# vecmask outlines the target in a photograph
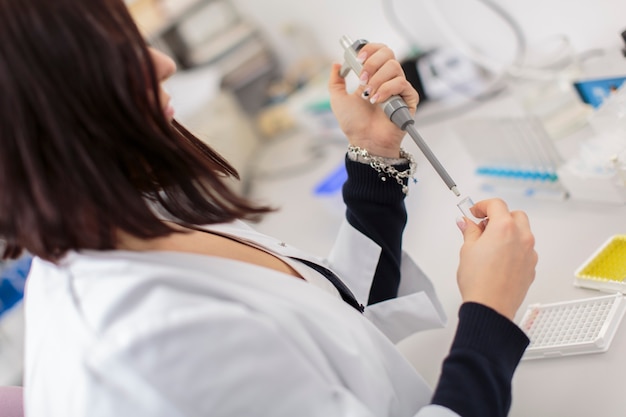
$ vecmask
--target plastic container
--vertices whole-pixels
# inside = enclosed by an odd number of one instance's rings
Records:
[[[616,294],[578,300],[545,304],[536,304],[530,305],[521,321],[520,326],[528,336],[531,341],[522,359],[533,359],[557,357],[581,354],[605,352],[609,347],[624,314],[626,307],[626,302],[621,292]]]
[[[626,293],[626,235],[614,235],[598,248],[574,273],[575,277],[574,285],[580,287],[589,288],[607,292],[615,292]]]

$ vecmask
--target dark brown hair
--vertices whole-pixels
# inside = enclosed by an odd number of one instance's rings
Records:
[[[116,231],[121,230],[140,238],[153,238],[173,233],[151,210],[153,203],[183,222],[193,225],[227,222],[238,218],[253,220],[271,209],[256,205],[233,192],[226,181],[228,176],[238,178],[237,172],[223,158],[177,123],[166,121],[158,95],[158,82],[147,46],[122,0],[0,0],[0,238],[7,242],[2,257],[15,257],[22,249],[48,260],[57,260],[69,250],[115,248]]]

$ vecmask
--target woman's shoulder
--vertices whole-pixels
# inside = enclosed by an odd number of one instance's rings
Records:
[[[195,309],[215,304],[220,298],[220,285],[229,274],[234,274],[233,265],[226,260],[210,259],[205,256],[184,253],[151,251],[139,252],[114,250],[101,251],[70,252],[56,264],[38,258],[34,260],[28,280],[27,302],[31,310],[56,315],[79,315],[84,325],[96,334],[104,335],[114,330],[145,328],[166,323],[167,316],[184,311],[190,313]]]

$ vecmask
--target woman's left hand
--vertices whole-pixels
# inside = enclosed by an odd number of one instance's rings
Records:
[[[400,95],[408,106],[412,115],[414,114],[419,100],[417,92],[407,80],[399,62],[395,58],[393,51],[383,44],[369,43],[360,49],[358,56],[363,62],[363,68],[359,78],[361,82],[358,88],[352,93],[347,93],[345,79],[339,75],[341,64],[334,64],[331,70],[329,82],[329,89],[332,109],[342,130],[346,135],[351,145],[365,149],[372,155],[394,158],[398,158],[402,140],[406,133],[393,124],[379,105],[393,95]],[[362,94],[368,89],[367,98]]]

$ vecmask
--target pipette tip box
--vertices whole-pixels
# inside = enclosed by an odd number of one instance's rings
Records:
[[[574,286],[594,289],[607,292],[618,292],[626,294],[626,235],[614,235],[602,244],[574,273],[575,277]]]
[[[570,301],[545,304],[534,304],[529,306],[520,323],[520,327],[530,339],[530,343],[522,359],[534,359],[558,357],[581,354],[606,352],[617,330],[626,309],[626,301],[622,293],[615,294]]]

